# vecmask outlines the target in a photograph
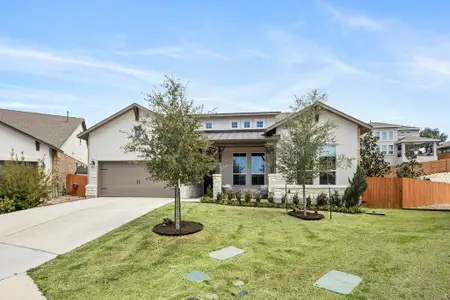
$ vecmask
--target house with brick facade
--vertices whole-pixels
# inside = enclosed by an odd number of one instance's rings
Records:
[[[78,134],[86,130],[85,120],[82,118],[72,117],[68,115],[54,115],[39,113],[4,109],[0,109],[0,164],[7,160],[10,160],[12,152],[19,157],[23,155],[25,161],[33,163],[42,162],[47,172],[52,175],[54,182],[64,183],[67,174],[74,174],[78,167],[87,166],[88,153],[87,142],[77,137]]]

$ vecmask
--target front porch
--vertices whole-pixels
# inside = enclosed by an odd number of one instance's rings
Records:
[[[403,139],[399,140],[396,144],[397,150],[397,158],[396,165],[409,161],[406,154],[409,151],[413,151],[417,156],[417,161],[420,163],[438,160],[437,147],[439,140],[437,139],[426,138],[417,136],[408,136]]]

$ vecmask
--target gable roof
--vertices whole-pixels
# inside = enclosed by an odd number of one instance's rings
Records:
[[[83,118],[70,117],[59,115],[55,115],[32,112],[19,111],[15,110],[0,109],[0,122],[11,128],[16,130],[39,141],[49,145],[58,150],[81,123],[84,129],[87,129]]]
[[[117,112],[109,117],[103,120],[92,126],[88,129],[78,135],[77,137],[83,139],[87,140],[89,133],[99,128],[104,125],[120,116],[129,111],[133,109],[140,109],[149,113],[151,112],[150,110],[136,103],[134,103],[130,105]]]
[[[421,128],[417,127],[404,125],[393,124],[380,122],[369,122],[370,125],[374,128],[400,128],[411,129],[415,129],[419,130]]]
[[[372,126],[364,122],[344,113],[330,106],[323,103],[321,103],[323,109],[335,114],[343,118],[360,126],[366,130],[362,130],[361,133],[362,134],[371,130]],[[296,113],[291,113],[290,115],[285,118],[284,118],[272,125],[267,128],[266,129],[266,133],[267,133],[275,129],[281,125],[282,125],[299,113],[301,113],[301,111],[300,111]]]

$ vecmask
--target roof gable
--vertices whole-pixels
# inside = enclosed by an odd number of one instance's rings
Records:
[[[323,103],[321,103],[323,109],[339,116],[345,119],[362,127],[364,130],[361,131],[361,134],[370,131],[372,128],[372,126],[351,116],[344,113],[334,108]],[[300,110],[299,112],[293,113],[277,122],[266,129],[266,133],[267,133],[286,123],[289,120],[293,118],[298,114],[302,112]]]
[[[404,125],[394,124],[379,122],[369,122],[370,125],[374,128],[398,128],[409,129],[420,130],[420,128],[418,127]]]
[[[90,133],[103,126],[108,123],[124,114],[129,111],[134,109],[141,110],[148,113],[152,112],[148,109],[136,103],[133,103],[105,119],[99,122],[83,132],[78,135],[78,137],[87,140]]]
[[[14,110],[0,109],[0,122],[14,129],[39,141],[47,144],[59,150],[59,149],[81,123],[84,130],[86,127],[84,119],[80,118],[31,112],[19,111]]]

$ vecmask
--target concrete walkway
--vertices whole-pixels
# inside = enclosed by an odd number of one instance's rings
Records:
[[[44,299],[35,285],[25,272],[46,262],[61,254],[68,252],[146,213],[171,202],[173,199],[153,198],[96,198],[21,211],[0,216],[0,299],[6,299],[10,300],[21,299],[33,300]]]

